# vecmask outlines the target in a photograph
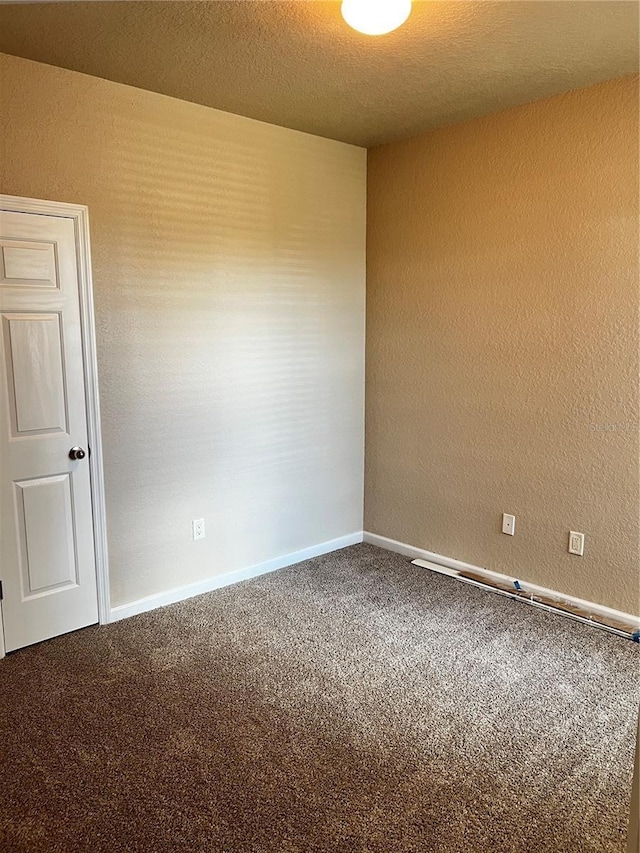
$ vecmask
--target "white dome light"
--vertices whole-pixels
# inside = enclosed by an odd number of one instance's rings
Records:
[[[343,0],[341,10],[345,21],[354,29],[367,35],[381,35],[393,31],[405,22],[409,16],[412,7],[411,0]]]

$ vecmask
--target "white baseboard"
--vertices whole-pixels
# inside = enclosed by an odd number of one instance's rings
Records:
[[[632,634],[640,630],[640,617],[629,614],[595,603],[537,585],[518,578],[505,575],[468,563],[451,558],[392,539],[365,531],[363,535],[364,542],[401,554],[414,560],[421,560],[435,565],[425,567],[448,574],[464,581],[455,573],[463,571],[470,571],[487,579],[487,582],[497,581],[515,586],[516,582],[528,595],[554,600],[559,606],[566,605],[580,608],[589,612],[595,621],[599,618],[623,623],[629,626],[628,634]],[[543,607],[535,602],[522,598],[520,600]],[[571,617],[584,621],[578,617]],[[465,581],[473,584],[473,581]]]
[[[362,530],[275,558],[241,569],[225,573],[194,583],[175,588],[139,599],[133,602],[113,607],[110,611],[110,622],[115,622],[145,612],[174,603],[220,588],[302,562],[306,560],[363,542]]]
[[[412,546],[405,543],[376,534],[364,531],[363,536],[363,541],[370,544],[395,552],[414,559],[424,559],[452,569],[460,570],[487,571],[474,565],[440,555],[434,552]]]
[[[513,584],[517,581],[527,593],[556,601],[559,605],[566,604],[588,610],[595,618],[609,619],[629,625],[629,633],[640,631],[640,617],[624,613],[599,604],[581,599],[509,576],[372,533],[358,531],[351,534],[331,540],[254,565],[142,598],[133,602],[113,607],[110,611],[110,621],[114,622],[199,595],[244,580],[259,576],[346,547],[363,542],[371,544],[407,557],[431,563],[433,571],[443,571],[461,580],[456,573],[462,571],[471,571],[486,578],[488,582],[497,581]],[[519,599],[529,603],[527,599]]]

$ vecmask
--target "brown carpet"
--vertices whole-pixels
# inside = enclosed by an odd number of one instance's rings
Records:
[[[408,560],[365,544],[103,628],[92,628],[15,653],[0,663],[0,849],[5,853],[330,853],[622,853],[625,846],[635,721],[640,697],[638,647],[630,642],[412,566]]]

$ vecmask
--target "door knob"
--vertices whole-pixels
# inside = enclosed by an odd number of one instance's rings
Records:
[[[70,449],[69,453],[69,457],[73,460],[80,460],[86,457],[85,450],[81,447],[75,446]]]

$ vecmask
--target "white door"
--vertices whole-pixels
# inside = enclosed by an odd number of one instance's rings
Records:
[[[95,562],[78,281],[74,221],[67,217],[0,210],[0,479],[0,577],[3,591],[2,612],[6,652],[98,622]]]

